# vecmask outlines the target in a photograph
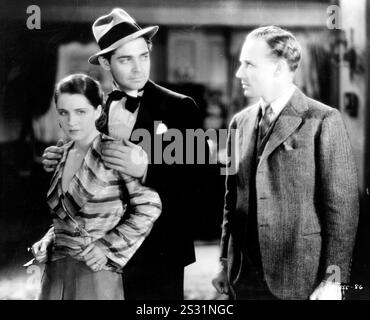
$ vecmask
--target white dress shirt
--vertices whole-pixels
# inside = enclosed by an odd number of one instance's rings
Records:
[[[273,121],[277,118],[291,98],[297,86],[293,85],[290,88],[277,98],[273,101],[270,104],[274,114],[272,121]],[[259,102],[262,108],[262,114],[264,115],[265,114],[266,106],[268,105],[261,97],[260,102]]]
[[[127,98],[123,97],[121,100],[113,101],[112,102],[109,109],[108,126],[108,132],[109,136],[119,140],[125,139],[129,140],[133,129],[136,122],[138,113],[140,106],[132,114],[130,111],[126,110],[125,105]],[[145,183],[147,172],[147,167],[141,180],[141,183]],[[136,96],[143,96],[143,91],[139,91]],[[120,90],[118,87],[114,87],[115,90]]]
[[[127,98],[124,97],[120,100],[116,101],[112,101],[109,110],[109,117],[108,128],[109,136],[122,141],[123,138],[128,139],[130,138],[133,128],[136,122],[138,113],[140,106],[136,109],[134,113],[132,113],[125,109],[125,105]],[[143,94],[143,90],[137,94],[140,96]]]

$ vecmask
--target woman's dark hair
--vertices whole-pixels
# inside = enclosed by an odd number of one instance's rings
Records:
[[[89,76],[82,74],[72,74],[60,80],[56,86],[54,96],[55,103],[57,103],[59,96],[64,93],[73,94],[80,94],[84,95],[95,109],[103,103],[103,93],[99,82]]]

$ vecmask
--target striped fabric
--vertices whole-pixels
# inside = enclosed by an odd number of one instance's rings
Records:
[[[102,135],[98,135],[94,140],[81,165],[73,177],[66,193],[62,189],[62,175],[69,150],[73,147],[73,141],[64,145],[64,153],[51,181],[51,185],[47,195],[47,200],[53,216],[53,227],[47,234],[49,238],[53,237],[54,241],[51,253],[51,262],[66,257],[72,257],[78,260],[82,259],[79,254],[83,251],[86,246],[93,242],[103,250],[108,258],[108,262],[104,269],[119,272],[140,246],[151,230],[155,221],[161,213],[161,201],[157,192],[149,188],[142,186],[138,180],[105,167],[101,155],[101,143]]]

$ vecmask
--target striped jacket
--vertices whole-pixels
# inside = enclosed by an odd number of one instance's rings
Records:
[[[80,260],[79,254],[92,242],[102,249],[108,258],[108,262],[104,269],[120,272],[122,268],[134,254],[151,231],[154,223],[161,213],[161,201],[157,192],[147,187],[142,186],[138,180],[105,167],[101,155],[101,145],[102,135],[98,135],[94,140],[81,165],[71,180],[68,190],[63,193],[62,186],[62,175],[69,150],[73,145],[73,141],[69,142],[63,146],[64,154],[53,175],[47,197],[47,201],[53,217],[53,226],[46,236],[54,239],[50,257],[51,261],[70,256]]]

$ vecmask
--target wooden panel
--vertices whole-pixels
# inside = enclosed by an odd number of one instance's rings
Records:
[[[168,51],[168,79],[172,82],[179,82],[190,81],[204,84],[210,87],[226,89],[227,75],[227,60],[225,54],[225,41],[221,32],[213,32],[201,30],[169,30]]]
[[[197,71],[197,35],[193,33],[189,33],[177,32],[169,32],[169,45],[167,49],[169,58],[168,63],[169,67],[168,72],[168,78],[170,82],[197,82],[198,79],[196,69]]]

